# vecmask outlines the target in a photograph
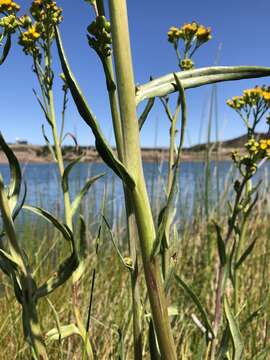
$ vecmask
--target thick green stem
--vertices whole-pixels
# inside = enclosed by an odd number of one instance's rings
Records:
[[[134,358],[138,360],[142,359],[142,318],[140,297],[139,280],[137,254],[137,229],[134,211],[127,189],[123,183],[123,187],[125,196],[125,201],[127,221],[129,250],[132,260],[133,268],[134,270],[130,272],[132,299],[133,325],[134,353]],[[117,152],[120,161],[123,161],[124,156],[123,147],[123,140],[121,120],[119,111],[117,94],[112,58],[111,56],[103,57],[101,58],[106,78],[107,88],[109,96],[110,106],[113,123]],[[104,9],[103,0],[97,0],[98,15],[105,15]]]
[[[136,185],[134,190],[130,191],[130,196],[134,207],[139,236],[146,280],[155,328],[161,354],[165,359],[176,359],[176,352],[169,321],[167,306],[161,275],[160,266],[158,259],[152,257],[154,242],[156,237],[154,224],[146,188],[143,172],[139,139],[139,129],[136,111],[133,72],[131,56],[127,14],[126,4],[125,0],[110,0],[109,3],[111,18],[113,44],[115,59],[116,74],[123,135],[124,161],[126,166],[135,180]]]
[[[48,359],[44,342],[42,336],[37,314],[35,294],[36,286],[29,268],[25,262],[23,254],[18,242],[7,196],[4,187],[1,176],[0,177],[0,211],[8,240],[8,244],[10,252],[10,256],[17,265],[16,273],[13,269],[13,275],[10,273],[11,278],[16,276],[16,281],[20,287],[20,291],[21,295],[20,302],[22,306],[22,314],[24,334],[32,349],[36,357],[44,360]]]
[[[22,305],[23,317],[24,332],[26,337],[28,337],[27,341],[28,340],[32,349],[35,354],[37,359],[44,360],[48,360],[45,344],[43,338],[42,333],[38,319],[38,316],[36,307],[36,303],[32,296],[29,296],[33,290],[31,284],[33,282],[29,274],[26,278],[22,279],[23,287]]]
[[[124,188],[127,219],[128,236],[130,255],[131,256],[134,269],[131,273],[131,278],[132,300],[133,304],[132,308],[133,312],[133,326],[134,348],[134,358],[138,360],[142,359],[142,319],[140,299],[138,268],[136,243],[137,235],[137,229],[133,207],[128,194],[128,190],[123,184]],[[123,140],[121,122],[118,106],[116,87],[114,81],[114,77],[113,66],[111,57],[107,57],[104,64],[107,68],[109,78],[107,78],[107,88],[109,96],[111,112],[116,142],[116,146],[119,159],[123,161],[124,156],[123,147]]]
[[[129,193],[128,189],[125,189],[125,199],[127,218],[128,233],[129,245],[129,250],[133,265],[133,269],[130,276],[131,278],[132,304],[133,322],[133,328],[134,350],[134,360],[142,360],[142,314],[139,283],[138,261],[137,256],[137,248],[136,241],[138,236],[137,232],[137,228],[135,216],[134,211],[132,204],[130,200],[131,196]]]

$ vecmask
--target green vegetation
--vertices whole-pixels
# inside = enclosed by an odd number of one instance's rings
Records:
[[[266,87],[255,87],[228,101],[228,105],[238,113],[246,125],[248,140],[243,154],[233,153],[232,158],[237,171],[230,196],[219,194],[217,208],[209,203],[209,171],[206,172],[203,202],[195,197],[194,213],[180,219],[177,215],[178,181],[187,120],[186,89],[224,81],[266,76],[270,75],[270,69],[255,66],[195,68],[191,58],[198,49],[211,39],[211,29],[193,22],[180,28],[172,27],[168,33],[168,39],[176,53],[180,72],[170,74],[135,88],[125,0],[109,0],[109,17],[105,16],[103,0],[87,1],[92,8],[95,18],[87,28],[89,45],[99,57],[105,74],[117,152],[115,153],[105,137],[73,74],[66,56],[58,26],[62,20],[62,10],[51,0],[34,0],[29,11],[31,16],[18,17],[19,5],[10,0],[0,0],[3,52],[1,63],[6,60],[10,48],[11,38],[17,32],[23,52],[32,58],[34,72],[39,87],[35,95],[47,123],[42,128],[45,141],[58,167],[63,199],[64,216],[60,219],[44,209],[25,204],[20,166],[13,152],[1,135],[0,144],[9,162],[11,178],[6,187],[0,176],[0,209],[2,217],[0,239],[0,263],[2,283],[0,341],[2,358],[32,359],[93,359],[98,358],[143,359],[266,359],[269,355],[269,267],[268,214],[265,209],[267,184],[262,185],[264,192],[259,192],[260,183],[256,184],[254,176],[270,157],[270,139],[266,137],[258,140],[255,135],[257,125],[264,120],[269,124],[270,89]],[[96,148],[102,159],[121,180],[123,185],[126,219],[121,219],[112,213],[116,225],[113,230],[107,219],[107,195],[105,191],[96,233],[92,233],[84,219],[81,201],[102,174],[88,179],[80,191],[72,199],[69,187],[69,176],[82,157],[78,156],[67,166],[63,160],[63,141],[65,137],[65,112],[69,92],[79,113],[94,135]],[[160,98],[171,125],[169,158],[165,202],[151,208],[143,172],[140,143],[140,131],[153,105],[155,96]],[[63,105],[60,122],[57,118],[54,102],[54,63],[51,48],[55,41],[63,72]],[[16,227],[17,214],[26,210],[36,214],[22,228]],[[174,112],[169,105],[170,93],[179,93]],[[137,104],[148,99],[140,118],[137,114]],[[41,226],[46,219],[50,226]],[[210,168],[208,153],[206,167]]]

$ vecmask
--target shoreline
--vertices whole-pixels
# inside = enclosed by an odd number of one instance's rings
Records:
[[[41,164],[49,164],[54,163],[52,156],[46,146],[30,145],[19,145],[10,145],[20,163]],[[79,155],[83,155],[82,162],[88,162],[99,163],[103,162],[94,147],[87,148],[85,147],[80,148],[80,153],[76,152],[73,147],[64,147],[63,149],[64,161],[69,162],[74,160]],[[142,156],[142,160],[145,162],[158,162],[167,161],[169,157],[169,150],[165,148],[141,148]],[[183,162],[200,162],[205,160],[205,151],[196,151],[187,149],[183,150],[182,159]],[[213,151],[211,153],[210,159],[216,161],[217,157],[222,161],[231,160],[231,151],[236,149],[230,148],[222,148],[219,152]],[[0,165],[8,164],[8,160],[2,150],[0,150]]]

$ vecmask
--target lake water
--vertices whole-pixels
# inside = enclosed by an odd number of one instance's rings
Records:
[[[102,163],[80,163],[75,166],[70,174],[70,189],[72,197],[83,185],[87,178],[105,172],[105,176],[97,181],[90,190],[83,203],[86,213],[97,214],[100,208],[104,194],[104,189],[106,189],[106,208],[109,209],[114,216],[120,216],[123,208],[123,194],[121,182],[107,166]],[[55,213],[62,213],[62,198],[57,166],[56,164],[22,164],[23,179],[27,185],[27,194],[26,203],[31,205],[40,206],[49,211]],[[180,167],[179,182],[179,204],[178,206],[180,213],[190,214],[194,208],[203,202],[205,170],[205,166],[203,162],[183,162]],[[153,208],[160,206],[164,200],[165,196],[165,185],[167,170],[167,162],[162,164],[152,163],[144,163],[144,172],[151,201]],[[217,197],[217,173],[219,180],[218,184],[221,197],[227,185],[233,184],[234,173],[231,161],[220,161],[218,167],[213,161],[211,164],[211,174],[210,178],[211,184],[211,190],[209,196],[214,204]],[[9,170],[8,165],[0,165],[0,171],[6,182],[9,180]],[[259,170],[257,177],[265,177],[265,170]]]

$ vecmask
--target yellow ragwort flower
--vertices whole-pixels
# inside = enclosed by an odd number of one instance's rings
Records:
[[[197,30],[196,35],[197,40],[202,43],[205,42],[209,41],[212,38],[211,33],[211,28],[207,28],[202,25],[200,25]]]
[[[262,96],[264,100],[267,105],[270,105],[270,91],[263,91],[262,94]]]
[[[235,96],[231,99],[227,100],[227,105],[234,109],[240,110],[245,104],[242,97],[240,96]]]
[[[24,34],[29,40],[33,40],[33,41],[38,39],[39,38],[41,34],[37,31],[37,27],[35,23],[34,25],[29,28],[27,32],[24,33]]]
[[[246,104],[249,105],[254,106],[252,105],[257,105],[259,101],[260,101],[262,97],[262,93],[263,91],[261,87],[256,86],[255,88],[247,89],[243,91],[243,99]]]
[[[173,43],[179,39],[180,37],[181,32],[179,28],[175,27],[171,27],[168,32],[167,34],[168,36],[168,41]]]
[[[0,0],[0,12],[5,12],[3,11],[12,12],[17,12],[20,8],[20,6],[18,4],[11,0]]]
[[[245,146],[251,154],[255,155],[259,152],[260,146],[258,142],[253,138],[252,139],[248,139],[250,140],[245,144]]]
[[[180,30],[181,30],[180,37],[189,41],[192,40],[195,35],[197,31],[199,26],[198,25],[194,20],[192,23],[188,23],[183,25]]]

